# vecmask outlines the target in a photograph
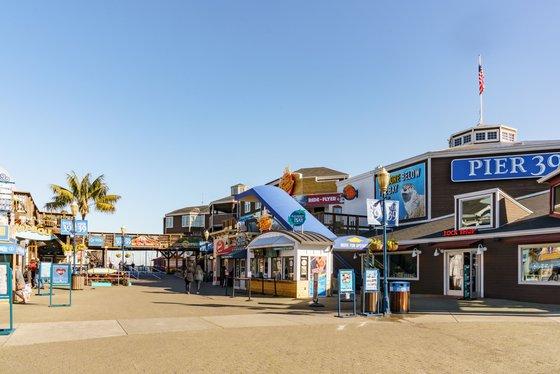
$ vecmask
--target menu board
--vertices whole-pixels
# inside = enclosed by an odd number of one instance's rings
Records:
[[[70,273],[71,273],[69,264],[52,264],[51,271],[51,277],[52,275],[51,284],[54,285],[70,285]]]
[[[377,269],[366,269],[365,272],[365,291],[370,291],[374,292],[379,290],[379,270]]]
[[[354,292],[354,274],[353,270],[349,269],[340,269],[339,272],[339,291],[342,293],[350,292]]]
[[[0,265],[0,297],[8,297],[9,295],[8,282],[8,264],[4,263]]]

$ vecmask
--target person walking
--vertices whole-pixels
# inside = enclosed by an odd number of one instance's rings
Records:
[[[204,278],[204,273],[202,267],[199,265],[197,265],[194,278],[196,282],[196,294],[199,294],[201,285]]]
[[[26,305],[27,299],[24,294],[25,285],[26,285],[24,276],[19,266],[17,266],[15,272],[15,291],[13,295],[14,301],[18,301],[17,300],[16,296],[20,298],[22,303]]]
[[[185,286],[186,290],[185,292],[190,295],[191,285],[192,281],[194,280],[194,270],[193,265],[189,260],[187,263],[186,269],[184,273]]]

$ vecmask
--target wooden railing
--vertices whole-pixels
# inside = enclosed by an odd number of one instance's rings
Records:
[[[330,213],[321,212],[313,214],[317,219],[331,230],[335,235],[361,235],[371,230],[370,226],[367,223],[367,216],[355,215],[336,213]]]

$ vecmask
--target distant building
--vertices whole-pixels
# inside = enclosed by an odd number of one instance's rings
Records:
[[[195,236],[202,237],[204,230],[208,227],[209,219],[209,207],[205,205],[198,206],[189,206],[166,213],[163,219],[163,234],[183,234],[186,236]]]

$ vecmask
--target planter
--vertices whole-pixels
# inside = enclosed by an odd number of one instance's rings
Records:
[[[72,275],[72,280],[71,289],[74,290],[83,290],[85,285],[85,277],[86,276],[74,274],[76,275]]]
[[[388,251],[396,251],[398,248],[398,243],[389,241],[387,244],[387,247]]]

